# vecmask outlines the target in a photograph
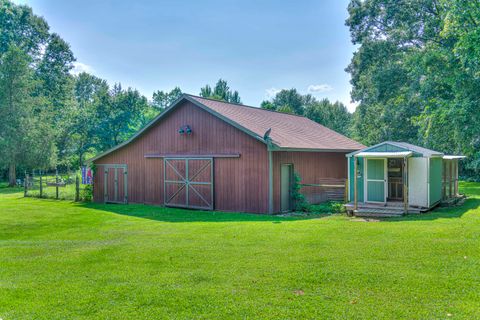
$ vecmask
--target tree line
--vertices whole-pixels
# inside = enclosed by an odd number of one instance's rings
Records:
[[[454,0],[416,0],[412,1],[352,0],[348,7],[349,16],[346,22],[357,50],[346,70],[351,75],[352,99],[359,105],[352,115],[343,104],[302,94],[293,88],[282,90],[270,99],[261,103],[261,108],[304,116],[368,145],[387,140],[405,141],[445,152],[468,155],[463,174],[478,178],[480,170],[480,20],[480,1]],[[77,167],[85,163],[85,159],[123,142],[179,97],[183,93],[179,86],[169,91],[155,91],[150,100],[134,88],[123,88],[119,82],[111,86],[104,80],[88,73],[72,74],[75,57],[68,44],[58,34],[51,32],[45,19],[34,14],[29,6],[17,5],[7,0],[0,0],[0,139],[0,168],[3,175],[8,174],[10,183],[14,185],[17,171],[34,168]],[[200,89],[200,96],[236,103],[242,103],[239,92],[230,88],[226,80],[220,79],[214,86],[206,85]]]
[[[385,140],[405,141],[444,152],[469,156],[462,166],[464,175],[480,178],[480,0],[425,0],[403,1],[373,0],[351,0],[348,8],[349,16],[346,23],[350,30],[352,41],[358,48],[346,70],[350,73],[353,89],[351,98],[359,103],[353,118],[351,137],[368,145]]]
[[[137,90],[132,88],[123,88],[119,82],[110,87],[107,81],[85,72],[76,75],[72,74],[75,57],[68,43],[57,34],[50,31],[48,23],[45,19],[34,14],[30,7],[23,5],[17,5],[8,0],[0,0],[0,103],[0,165],[2,175],[8,175],[9,185],[15,185],[17,172],[25,170],[55,168],[53,167],[76,168],[84,164],[86,159],[110,148],[126,140],[163,110],[180,97],[182,91],[178,86],[170,91],[155,91],[150,101]],[[220,79],[214,86],[206,85],[200,89],[200,96],[221,100],[238,104],[242,102],[238,91],[230,89],[226,80]],[[299,106],[291,105],[292,110],[285,108],[297,93],[292,90],[287,92],[291,100],[285,100],[283,92],[273,101],[274,105],[281,104],[284,112],[299,111]],[[317,117],[320,122],[318,112],[312,109],[312,117]],[[319,103],[327,104],[327,100]]]

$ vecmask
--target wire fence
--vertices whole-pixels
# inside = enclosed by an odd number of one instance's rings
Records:
[[[92,184],[84,184],[82,180],[81,173],[77,171],[70,172],[46,171],[35,170],[29,173],[25,172],[23,182],[21,179],[17,180],[17,185],[21,185],[24,189],[24,197],[30,197],[45,198],[76,201],[92,201],[93,188]]]

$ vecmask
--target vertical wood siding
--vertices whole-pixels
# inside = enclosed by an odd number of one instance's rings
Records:
[[[347,152],[273,152],[273,162],[274,202],[274,212],[280,211],[280,205],[281,201],[280,194],[280,178],[281,164],[293,164],[294,170],[301,176],[301,183],[306,184],[316,184],[321,183],[326,179],[335,179],[343,180],[347,178],[347,162],[345,156]],[[307,200],[315,202],[321,201],[327,199],[321,197],[323,191],[319,188],[304,188],[301,192],[306,196]]]
[[[268,162],[266,146],[230,125],[188,102],[186,102],[131,143],[99,159],[95,163],[98,167],[97,173],[94,178],[94,201],[103,202],[103,170],[100,164],[126,164],[128,168],[128,197],[130,203],[164,204],[163,163],[163,158],[145,158],[144,154],[165,154],[192,155],[240,153],[240,158],[214,158],[214,206],[215,210],[254,212],[263,213],[268,211]],[[192,130],[192,135],[178,135],[178,129],[188,124]]]

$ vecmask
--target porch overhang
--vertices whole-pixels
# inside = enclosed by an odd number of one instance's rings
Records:
[[[404,158],[409,157],[413,155],[413,151],[402,151],[400,152],[361,152],[354,155],[354,157],[369,158]]]
[[[451,155],[445,155],[444,154],[443,159],[448,160],[463,159],[467,158],[465,157],[467,156]]]

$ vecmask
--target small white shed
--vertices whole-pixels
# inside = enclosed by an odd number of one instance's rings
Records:
[[[348,160],[348,193],[349,203],[347,209],[357,210],[359,206],[364,208],[381,206],[404,213],[428,210],[438,204],[443,200],[447,201],[458,197],[458,160],[465,156],[453,156],[403,142],[387,141],[346,155]]]

